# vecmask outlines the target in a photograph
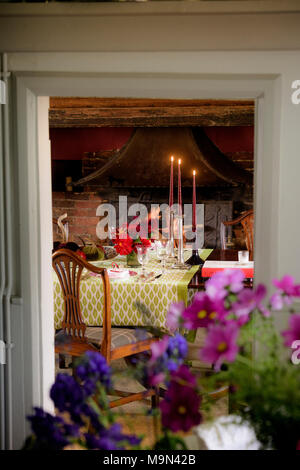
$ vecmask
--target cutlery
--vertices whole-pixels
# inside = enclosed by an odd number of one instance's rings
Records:
[[[162,276],[162,273],[161,273],[157,275],[153,278],[156,279],[157,279]]]

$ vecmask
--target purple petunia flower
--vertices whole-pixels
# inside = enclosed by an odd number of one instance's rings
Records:
[[[294,341],[299,340],[300,340],[300,313],[296,313],[289,316],[289,329],[282,332],[282,336],[286,339],[285,340],[284,342],[285,346],[291,346]]]
[[[188,370],[187,366],[182,365],[176,373],[171,374],[171,382],[164,399],[160,404],[160,408],[162,415],[162,425],[174,432],[180,431],[181,430],[186,432],[194,426],[198,425],[202,420],[202,416],[199,410],[201,399],[194,388],[195,380],[192,375]],[[181,385],[180,383],[183,379],[185,382],[187,378],[192,382],[191,386],[187,385]]]
[[[223,318],[227,313],[225,309],[223,300],[219,299],[212,300],[205,292],[199,292],[195,294],[192,304],[184,310],[183,315],[182,313],[184,327],[188,329],[196,329],[200,327],[205,327],[219,319]]]
[[[239,349],[237,343],[237,339],[239,331],[238,325],[234,322],[231,322],[224,325],[212,325],[208,327],[208,332],[205,341],[205,345],[200,351],[200,358],[206,362],[215,364],[215,367],[218,371],[224,361],[232,362],[234,361]]]
[[[223,299],[227,296],[229,292],[236,293],[240,292],[243,288],[243,283],[245,276],[242,270],[236,269],[227,269],[216,273],[205,283],[206,293],[212,300]]]
[[[185,305],[183,301],[175,303],[172,303],[167,313],[166,324],[166,326],[170,332],[171,333],[175,333],[179,326],[179,321],[185,308]]]

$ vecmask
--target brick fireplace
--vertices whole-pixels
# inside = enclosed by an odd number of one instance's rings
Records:
[[[96,226],[99,220],[95,213],[100,202],[109,202],[116,206],[120,195],[126,195],[129,203],[142,202],[150,209],[151,203],[166,203],[168,199],[168,169],[162,165],[173,150],[168,148],[161,136],[162,145],[156,143],[151,146],[148,136],[155,124],[161,124],[162,137],[164,133],[163,127],[179,129],[169,141],[176,140],[176,134],[183,133],[183,127],[188,124],[193,127],[185,127],[187,131],[201,127],[198,134],[194,134],[196,144],[206,157],[207,146],[201,149],[201,142],[196,135],[201,134],[211,142],[215,153],[204,169],[204,175],[197,189],[197,202],[205,204],[205,239],[204,243],[206,247],[220,247],[219,227],[221,222],[232,218],[253,206],[253,187],[239,179],[244,171],[253,174],[253,117],[254,105],[244,101],[242,108],[230,103],[211,102],[174,103],[174,100],[164,100],[162,109],[160,100],[151,100],[151,104],[144,100],[122,103],[118,99],[109,103],[100,99],[68,99],[54,98],[50,110],[50,131],[52,162],[53,217],[57,218],[64,213],[68,214],[70,240],[80,244],[80,238],[96,241]],[[183,179],[183,203],[190,203],[192,199],[191,183],[187,174]],[[117,161],[110,169],[97,176],[97,169],[105,167],[107,160],[115,156]],[[72,187],[73,191],[65,191],[65,180],[67,176],[82,183]],[[196,164],[193,154],[194,141],[187,148],[183,146],[182,151],[190,150],[189,166]],[[54,225],[54,240],[60,240],[58,228]],[[82,179],[90,174],[96,174],[91,180],[86,181]],[[211,171],[211,165],[217,169],[214,175]],[[163,147],[166,157],[160,152]],[[150,177],[145,179],[145,172]],[[128,128],[128,123],[134,125]],[[144,141],[145,147],[140,146]],[[158,158],[155,162],[153,155]],[[140,133],[140,140],[136,137]]]

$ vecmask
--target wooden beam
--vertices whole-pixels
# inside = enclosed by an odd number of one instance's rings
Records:
[[[141,98],[107,98],[91,97],[87,98],[69,97],[50,97],[50,109],[79,108],[130,108],[135,107],[139,108],[158,107],[188,107],[217,106],[254,106],[254,100],[201,100],[179,99],[163,99]]]
[[[181,126],[185,127],[196,126],[252,126],[254,122],[254,102],[250,100],[239,101],[227,100],[187,100],[153,99],[117,98],[80,98],[74,97],[66,98],[53,96],[50,100],[50,108],[49,115],[50,127],[56,128],[73,127],[158,127]]]
[[[181,127],[200,126],[252,126],[254,123],[254,105],[216,105],[173,106],[157,107],[158,106],[140,107],[131,106],[129,107],[101,107],[97,108],[93,107],[77,108],[78,107],[60,108],[50,108],[49,115],[50,127],[54,128],[77,127],[167,127],[179,126]]]

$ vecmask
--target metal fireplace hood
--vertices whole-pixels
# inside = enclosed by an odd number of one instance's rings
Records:
[[[253,185],[253,177],[251,173],[239,166],[219,150],[209,138],[201,127],[193,128],[182,127],[154,128],[136,128],[128,142],[105,161],[96,171],[74,183],[73,186],[83,186],[87,184],[98,189],[105,188],[134,188],[143,187],[154,188],[165,187],[169,186],[170,170],[170,156],[174,155],[174,178],[177,178],[177,159],[181,158],[182,187],[192,186],[192,172],[195,168],[197,175],[197,186],[210,187],[214,186],[219,187],[224,186]]]

